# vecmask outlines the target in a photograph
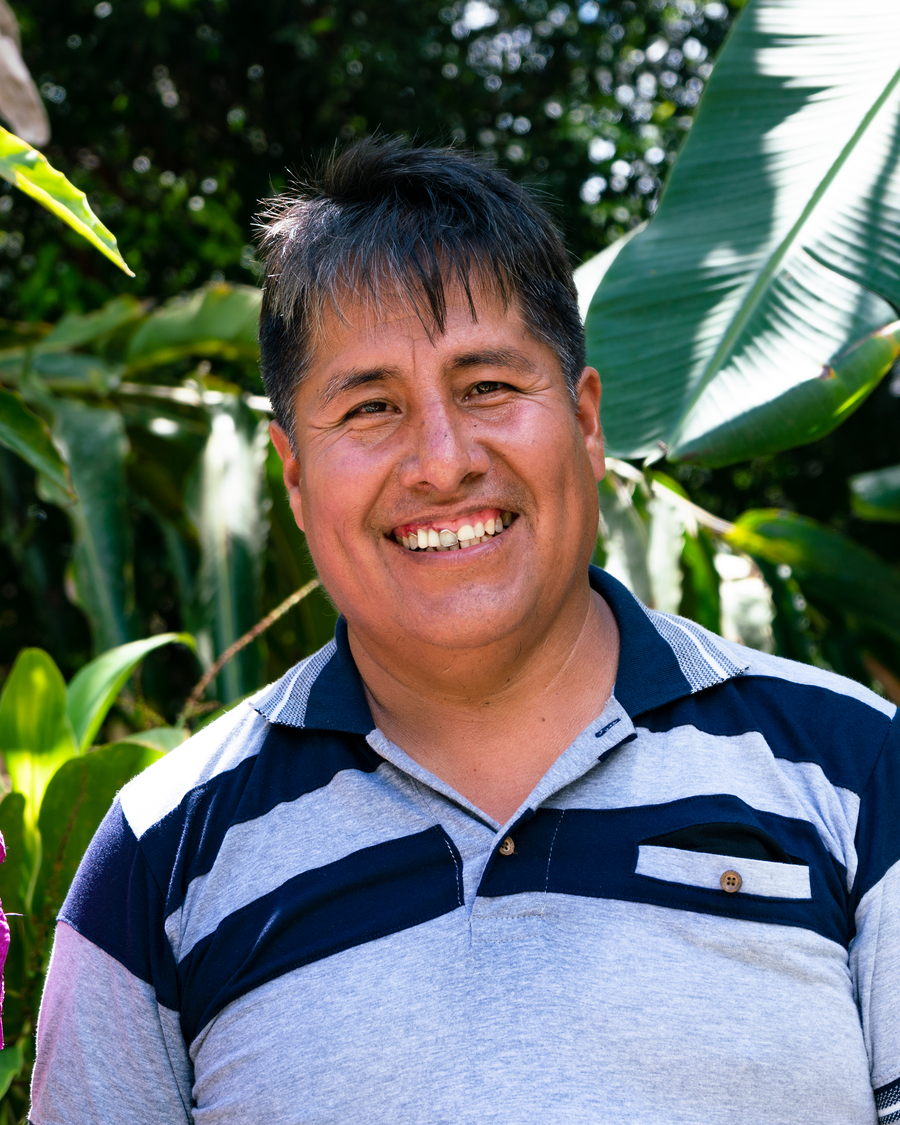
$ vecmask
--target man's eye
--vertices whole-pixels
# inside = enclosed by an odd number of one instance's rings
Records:
[[[483,395],[491,393],[503,388],[504,384],[498,381],[483,381],[476,384],[472,389],[472,395]]]
[[[384,402],[377,401],[365,403],[351,411],[349,416],[382,414],[387,411],[388,405]]]

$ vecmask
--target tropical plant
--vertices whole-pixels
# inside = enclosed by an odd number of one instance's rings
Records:
[[[721,53],[689,136],[650,224],[582,268],[589,356],[601,373],[609,402],[603,420],[609,447],[615,456],[653,463],[663,458],[713,467],[768,455],[825,435],[856,409],[891,367],[899,354],[900,248],[896,233],[900,207],[900,79],[891,33],[900,32],[900,10],[886,0],[867,0],[863,12],[801,0],[750,0]],[[757,559],[779,603],[800,606],[821,637],[818,656],[845,654],[831,662],[865,680],[877,664],[900,669],[900,574],[850,540],[791,512],[747,512],[725,538]],[[869,518],[897,518],[896,470],[859,475],[851,483],[856,514]],[[790,578],[800,583],[792,595],[777,586]]]
[[[65,317],[54,328],[35,326],[26,340],[0,349],[0,379],[11,389],[0,392],[0,440],[36,469],[36,499],[67,514],[75,544],[65,579],[68,597],[75,600],[89,620],[95,654],[149,631],[186,627],[197,639],[197,654],[205,670],[264,615],[315,577],[285,497],[276,454],[267,448],[268,401],[240,389],[256,371],[259,290],[220,282],[152,311],[133,298],[119,297],[91,315]],[[334,615],[325,601],[303,603],[266,636],[272,674],[279,674],[301,653],[325,642],[333,626]],[[34,584],[47,583],[34,602],[48,607],[53,560],[41,555],[30,565],[22,541],[33,503],[15,487],[22,476],[8,472],[0,481],[8,522],[3,538],[24,560],[23,572]],[[254,642],[223,667],[215,684],[216,699],[224,703],[253,691],[263,679],[264,650]],[[198,672],[182,658],[155,696],[171,718],[179,711]],[[211,374],[211,363],[230,378]]]
[[[165,634],[117,647],[83,667],[67,686],[55,662],[45,651],[33,648],[21,651],[0,695],[0,747],[11,787],[0,803],[0,829],[6,844],[7,860],[0,869],[0,896],[11,929],[3,1017],[6,1046],[0,1052],[0,1121],[8,1125],[25,1117],[37,1010],[56,917],[82,854],[117,792],[130,778],[188,737],[186,729],[167,727],[143,731],[106,745],[92,746],[110,707],[142,659],[151,652],[172,643],[194,646],[188,634]]]
[[[737,0],[395,0],[390,4],[343,0],[238,5],[202,0],[122,0],[73,6],[70,0],[12,0],[22,25],[23,58],[38,79],[53,129],[53,146],[46,154],[89,195],[102,219],[115,226],[138,278],[129,284],[59,237],[52,219],[23,207],[0,211],[11,241],[0,247],[0,284],[8,317],[56,320],[63,311],[89,311],[121,291],[162,300],[208,280],[253,281],[254,256],[249,233],[259,199],[287,185],[299,168],[340,141],[378,131],[470,146],[496,158],[513,176],[538,182],[559,203],[577,255],[598,249],[651,209],[661,181],[687,128]]]

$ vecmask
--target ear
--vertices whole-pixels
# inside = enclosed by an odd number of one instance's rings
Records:
[[[277,422],[272,421],[269,426],[269,434],[283,464],[283,478],[287,490],[292,511],[297,525],[301,530],[305,530],[302,507],[300,465],[287,434]]]
[[[594,368],[586,367],[583,371],[578,384],[576,406],[576,418],[585,443],[585,447],[597,481],[602,479],[606,472],[603,436],[599,413],[601,397],[601,386],[599,374]]]

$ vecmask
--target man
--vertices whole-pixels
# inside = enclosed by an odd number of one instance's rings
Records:
[[[365,141],[336,158],[301,196],[276,202],[263,233],[268,266],[259,340],[286,486],[322,581],[342,614],[334,641],[125,787],[90,849],[62,911],[39,1026],[32,1120],[38,1125],[84,1122],[436,1123],[864,1123],[900,1121],[900,1047],[897,793],[900,755],[894,708],[853,682],[728,644],[689,622],[650,611],[590,563],[598,519],[596,482],[604,473],[597,373],[587,366],[570,271],[557,232],[533,199],[496,172],[462,154]]]

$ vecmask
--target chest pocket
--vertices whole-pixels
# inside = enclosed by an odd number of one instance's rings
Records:
[[[772,836],[755,826],[738,823],[715,823],[690,826],[668,834],[648,839],[639,845],[635,874],[679,884],[734,894],[796,900],[811,898],[809,867],[801,860],[789,854]]]

